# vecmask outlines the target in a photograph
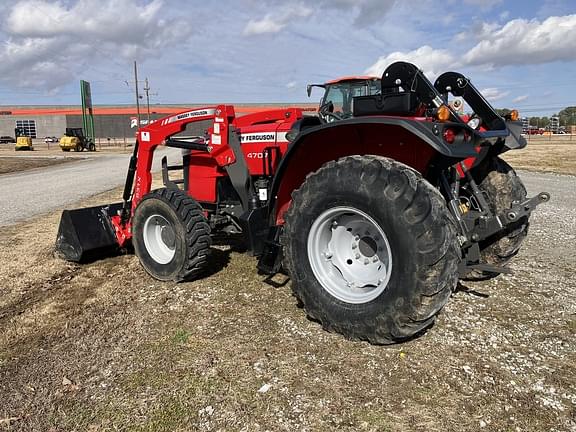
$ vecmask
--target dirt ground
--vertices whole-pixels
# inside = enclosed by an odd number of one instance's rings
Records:
[[[554,200],[533,215],[530,235],[512,266],[516,273],[485,282],[464,282],[453,296],[434,327],[418,339],[400,345],[381,347],[347,340],[337,334],[328,333],[304,315],[281,277],[274,286],[256,273],[256,260],[230,247],[215,247],[211,274],[201,280],[180,284],[158,282],[147,276],[134,255],[124,255],[81,266],[56,259],[52,252],[60,214],[49,214],[26,223],[2,229],[0,251],[0,429],[14,431],[217,431],[299,431],[576,431],[576,321],[574,261],[569,252],[574,245],[575,217],[566,214],[564,198]],[[93,205],[116,201],[121,193],[118,189],[83,202],[77,206]]]
[[[576,175],[576,135],[572,141],[566,138],[561,139],[555,138],[530,138],[527,148],[520,150],[505,152],[504,159],[517,169],[525,169],[543,172],[553,172],[565,174]]]
[[[31,169],[44,167],[68,162],[72,161],[72,158],[56,157],[45,158],[25,157],[0,157],[0,174],[22,171]]]
[[[98,144],[96,152],[75,152],[63,153],[57,144],[35,143],[33,152],[26,151],[16,152],[12,146],[0,146],[0,174],[22,171],[37,168],[73,161],[79,158],[93,157],[97,157],[108,154],[128,153],[132,151],[132,145],[130,141],[126,143],[120,141],[114,144]]]

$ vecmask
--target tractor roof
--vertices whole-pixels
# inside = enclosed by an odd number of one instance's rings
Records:
[[[335,84],[343,82],[355,81],[359,81],[376,80],[380,79],[379,77],[371,76],[344,76],[346,77],[341,77],[327,82],[325,83],[326,85],[331,84]]]

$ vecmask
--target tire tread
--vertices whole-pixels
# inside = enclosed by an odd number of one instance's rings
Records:
[[[295,264],[292,259],[293,255],[288,237],[298,222],[301,202],[310,199],[319,186],[333,180],[332,176],[339,172],[347,172],[353,169],[361,170],[363,176],[381,185],[385,181],[384,194],[399,204],[404,221],[416,232],[420,233],[417,252],[421,264],[416,275],[417,284],[410,297],[400,305],[396,303],[392,316],[381,315],[376,318],[365,318],[362,322],[342,321],[336,324],[329,322],[318,303],[305,299],[302,284],[292,282],[294,294],[302,304],[310,317],[321,322],[322,326],[329,331],[336,331],[351,339],[364,340],[377,344],[388,344],[408,339],[430,326],[439,312],[448,300],[457,283],[460,252],[456,239],[456,228],[442,197],[435,188],[422,178],[420,174],[408,166],[396,161],[378,156],[367,155],[363,156],[350,156],[326,163],[316,172],[309,174],[303,185],[292,193],[293,202],[285,216],[286,223],[283,236],[281,241],[286,249],[284,264],[290,275],[295,275]]]

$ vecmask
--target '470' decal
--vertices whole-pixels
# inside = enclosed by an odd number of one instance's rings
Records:
[[[264,159],[264,153],[262,152],[250,152],[246,154],[247,158],[260,159]]]

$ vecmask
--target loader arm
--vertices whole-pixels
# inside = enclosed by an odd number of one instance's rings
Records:
[[[119,244],[122,248],[131,237],[131,218],[136,207],[145,195],[151,191],[152,177],[151,169],[155,150],[158,146],[162,146],[209,152],[218,164],[223,167],[234,163],[236,159],[233,149],[229,145],[229,124],[235,119],[235,113],[232,106],[221,105],[213,107],[205,107],[179,113],[172,116],[166,117],[139,129],[124,188],[123,205],[120,214],[111,216],[111,221]],[[176,134],[184,131],[188,124],[212,119],[212,125],[207,132],[209,140],[185,141],[171,138]]]

